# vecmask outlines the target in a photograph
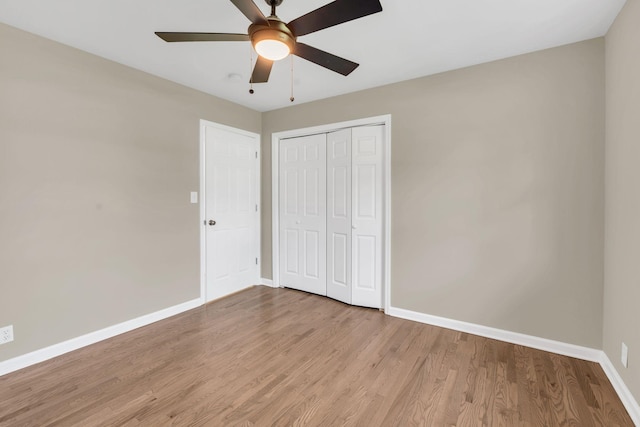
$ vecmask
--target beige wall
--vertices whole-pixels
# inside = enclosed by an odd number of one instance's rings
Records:
[[[603,260],[604,120],[604,40],[597,39],[464,69],[269,112],[263,114],[263,241],[263,277],[271,278],[271,204],[270,141],[274,132],[384,114],[392,113],[392,266],[391,301],[393,306],[600,349],[601,345]]]
[[[640,1],[628,1],[606,37],[606,122],[606,222],[604,301],[604,349],[637,401],[640,401],[640,221],[640,43]],[[620,362],[621,342],[626,342],[629,348],[629,368],[624,368]]]
[[[199,297],[199,207],[189,203],[189,192],[199,189],[199,119],[206,119],[260,133],[262,115],[251,110],[0,24],[0,326],[14,324],[15,342],[0,346],[0,361]]]

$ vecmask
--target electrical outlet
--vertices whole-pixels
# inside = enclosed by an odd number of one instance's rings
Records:
[[[626,369],[628,366],[628,349],[627,345],[623,342],[622,344],[621,351],[621,362]]]
[[[10,325],[0,329],[0,345],[5,344],[10,342],[14,340],[13,331],[13,327],[14,326]]]

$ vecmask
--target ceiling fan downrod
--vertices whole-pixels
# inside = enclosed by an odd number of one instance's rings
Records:
[[[280,6],[281,5],[283,0],[265,0],[265,1],[271,8],[271,16],[276,16],[276,7]]]

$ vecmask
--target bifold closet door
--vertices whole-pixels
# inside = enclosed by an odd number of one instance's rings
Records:
[[[280,248],[280,266],[281,282],[283,286],[326,296],[326,134],[321,134],[282,140],[280,142],[279,154],[280,172],[279,176]]]
[[[346,303],[352,304],[351,255],[352,248],[351,239],[351,210],[352,198],[351,183],[352,179],[351,166],[352,149],[351,144],[351,128],[327,134],[327,296]]]
[[[327,137],[327,296],[354,305],[378,308],[382,308],[382,283],[383,189],[383,148],[384,126],[365,126],[329,133]]]
[[[384,126],[365,126],[353,128],[351,139],[352,151],[351,168],[352,182],[351,186],[352,192],[351,226],[352,258],[351,262],[352,274],[352,297],[351,304],[362,306],[382,308],[383,243],[383,170]]]
[[[378,308],[382,308],[383,244],[383,172],[384,126],[364,126],[323,134],[280,140],[279,153],[279,238],[280,246],[279,261],[280,281],[283,286],[327,296],[350,304]]]

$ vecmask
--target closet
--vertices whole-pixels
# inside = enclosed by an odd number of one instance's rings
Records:
[[[283,139],[279,139],[279,190],[279,237],[279,278],[282,286],[323,295],[354,305],[382,308],[383,258],[383,210],[384,125],[351,127],[332,132]]]

